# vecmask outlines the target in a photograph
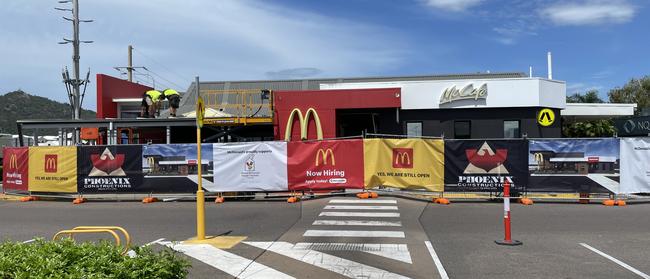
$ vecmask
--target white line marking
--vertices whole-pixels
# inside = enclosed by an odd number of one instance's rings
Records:
[[[295,249],[293,244],[285,242],[243,242],[249,245],[257,247],[261,249],[268,250],[287,257],[328,270],[351,278],[386,279],[392,278],[399,279],[407,277],[377,268],[352,261],[313,250],[308,250]]]
[[[352,204],[374,204],[372,203],[381,204],[397,204],[397,200],[383,200],[371,199],[367,200],[357,199],[334,199],[329,201],[329,203],[333,203]]]
[[[257,278],[261,279],[268,278],[283,278],[290,279],[295,277],[293,277],[266,266],[253,261],[206,244],[189,245],[177,244],[176,245],[170,242],[164,244],[175,250],[183,253],[238,278]]]
[[[394,226],[398,227],[402,226],[400,221],[395,222],[383,221],[377,221],[355,220],[315,220],[312,225],[321,225],[344,226]]]
[[[400,231],[362,231],[340,230],[308,230],[302,235],[308,237],[375,237],[398,238],[405,238],[404,232]]]
[[[373,212],[322,212],[318,215],[320,216],[339,217],[400,217],[400,213],[395,213]]]
[[[448,275],[434,249],[430,241],[425,241],[425,243],[431,255],[439,273],[440,277],[443,279],[449,279]]]
[[[364,252],[411,264],[412,264],[410,253],[406,244],[379,244],[357,243],[297,243],[294,247],[294,249],[306,250],[329,251],[353,251]]]
[[[328,205],[323,209],[328,210],[398,210],[398,206],[383,206],[371,205],[359,206],[337,205]]]
[[[23,241],[22,244],[25,244],[30,243],[35,241],[35,239],[29,239],[31,240]]]
[[[588,245],[584,243],[579,243],[579,244],[588,249],[606,258],[636,274],[643,278],[648,279],[650,279],[650,276],[642,272],[623,262],[615,258]]]

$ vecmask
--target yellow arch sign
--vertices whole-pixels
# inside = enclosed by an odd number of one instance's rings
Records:
[[[556,117],[554,111],[551,109],[546,108],[541,110],[540,110],[537,116],[537,120],[538,124],[545,127],[550,126],[553,124]]]

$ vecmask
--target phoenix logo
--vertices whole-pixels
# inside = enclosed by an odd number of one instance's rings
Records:
[[[413,168],[413,149],[411,148],[393,148],[393,158],[392,162],[393,168]]]
[[[506,149],[497,149],[496,153],[485,141],[482,146],[477,150],[471,149],[466,150],[466,156],[469,162],[467,167],[464,172],[465,174],[482,173],[492,173],[509,174],[508,170],[503,165],[507,158],[508,150]]]
[[[90,171],[89,176],[126,176],[126,174],[122,168],[125,158],[125,154],[117,154],[115,157],[107,147],[102,154],[92,154],[90,158],[94,168]]]

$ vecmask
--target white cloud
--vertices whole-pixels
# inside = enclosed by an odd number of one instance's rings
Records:
[[[560,2],[542,9],[540,13],[543,17],[550,19],[554,23],[558,25],[589,25],[612,24],[618,24],[630,21],[635,16],[635,7],[626,1],[622,0],[609,1],[595,0],[589,0],[577,2]]]
[[[575,82],[577,83],[567,83],[567,94],[582,93],[584,93],[593,90],[600,91],[604,89],[605,88],[601,85],[594,84],[590,84],[579,82]]]
[[[425,4],[433,8],[448,11],[457,12],[461,12],[478,5],[485,0],[425,0]]]
[[[374,25],[322,15],[270,4],[264,1],[226,0],[197,0],[181,1],[171,0],[149,1],[116,0],[111,1],[86,1],[81,3],[81,17],[96,22],[81,25],[81,40],[95,40],[95,43],[81,46],[81,67],[83,74],[90,66],[92,83],[87,92],[84,107],[95,108],[94,74],[103,73],[118,76],[113,66],[126,66],[127,45],[132,44],[136,50],[134,54],[134,66],[144,66],[185,89],[197,74],[204,80],[267,79],[267,73],[288,73],[287,69],[313,68],[318,70],[309,72],[319,76],[355,76],[372,75],[403,66],[408,42],[394,30]],[[0,60],[5,67],[0,67],[0,94],[20,88],[28,92],[67,102],[66,92],[61,82],[60,69],[71,64],[71,46],[55,44],[64,36],[69,37],[71,29],[70,24],[60,18],[64,13],[52,10],[57,2],[11,1],[7,9],[0,10],[0,26],[11,26],[11,28],[0,28]],[[170,86],[170,82],[154,76],[158,86]]]

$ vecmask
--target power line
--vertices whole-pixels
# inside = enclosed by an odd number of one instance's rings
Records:
[[[165,69],[169,72],[181,78],[181,80],[193,80],[190,78],[188,78],[171,69],[163,64],[139,51],[138,49],[133,48],[137,53],[141,55],[145,58],[151,61]]]
[[[144,70],[158,77],[163,80],[164,80],[173,85],[178,89],[182,88],[183,87],[177,84],[178,83],[173,82],[158,74],[150,70],[145,67]],[[171,88],[173,87],[169,87],[167,88]]]

